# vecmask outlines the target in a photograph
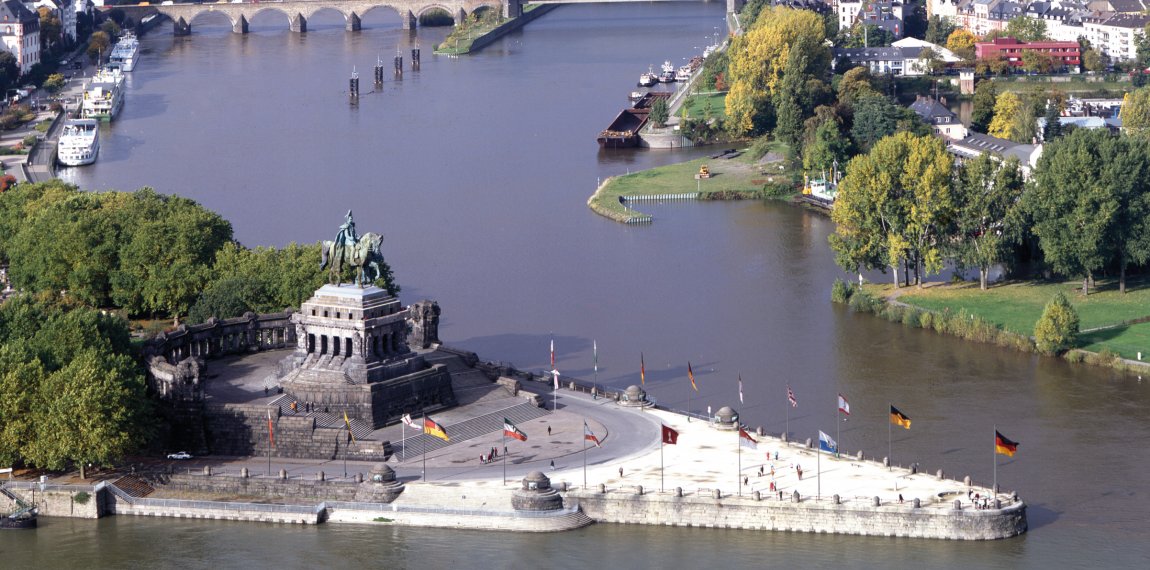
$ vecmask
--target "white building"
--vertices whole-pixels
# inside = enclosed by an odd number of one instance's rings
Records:
[[[1083,25],[1084,34],[1094,48],[1113,61],[1122,61],[1131,60],[1136,57],[1136,38],[1143,36],[1145,27],[1150,21],[1150,16],[1139,14],[1131,14],[1125,13],[1114,15],[1104,20],[1100,21],[1093,19],[1084,20]]]
[[[0,3],[0,40],[5,50],[11,52],[15,57],[21,74],[27,73],[30,68],[40,62],[39,16],[26,8],[23,4],[16,0],[5,0]]]

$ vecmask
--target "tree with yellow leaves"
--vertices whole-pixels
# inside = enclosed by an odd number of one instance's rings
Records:
[[[946,48],[953,52],[960,57],[967,60],[973,60],[975,56],[975,49],[976,37],[970,31],[960,28],[951,33],[948,37],[946,43]]]
[[[830,51],[824,44],[825,30],[821,17],[814,12],[783,7],[767,7],[762,11],[749,31],[733,39],[729,52],[729,68],[727,78],[730,88],[726,100],[728,127],[735,135],[746,135],[765,128],[762,119],[770,108],[771,100],[779,86],[793,46],[801,38],[805,38],[805,45],[814,47],[805,51],[808,63],[802,73],[822,77],[830,65]]]

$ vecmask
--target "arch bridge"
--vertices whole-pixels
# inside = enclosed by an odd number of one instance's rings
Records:
[[[116,6],[128,12],[158,13],[171,19],[175,35],[186,35],[191,33],[191,23],[202,14],[216,13],[225,15],[231,22],[233,31],[237,33],[248,33],[248,21],[258,13],[266,11],[280,12],[286,15],[290,23],[290,30],[296,32],[306,32],[308,19],[318,12],[325,10],[334,10],[345,17],[347,31],[359,31],[361,26],[361,15],[372,9],[383,7],[394,9],[400,16],[403,29],[415,29],[419,16],[432,10],[442,10],[452,15],[457,24],[469,14],[482,9],[499,9],[506,18],[521,16],[523,3],[519,0],[292,0],[255,2],[246,0],[233,3],[186,3],[146,6]]]

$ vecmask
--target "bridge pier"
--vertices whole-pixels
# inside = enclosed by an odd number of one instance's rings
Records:
[[[302,33],[306,33],[307,29],[307,23],[306,19],[302,15],[297,13],[290,21],[290,31]]]
[[[523,10],[521,0],[504,0],[503,5],[503,18],[514,18],[522,16]]]
[[[746,4],[746,0],[727,0],[727,13],[739,13]]]
[[[183,17],[173,20],[173,36],[186,36],[191,34],[191,26],[187,23]]]
[[[402,25],[402,29],[407,30],[417,29],[417,18],[411,11],[407,11],[405,15],[401,14]]]
[[[233,32],[236,33],[244,34],[248,33],[248,22],[245,16],[241,14],[238,19],[233,22]]]
[[[350,12],[347,19],[346,28],[347,31],[353,31],[353,32],[361,30],[361,18],[354,12]]]
[[[454,19],[454,26],[458,27],[466,21],[467,15],[463,8],[459,8],[455,14],[453,15]]]

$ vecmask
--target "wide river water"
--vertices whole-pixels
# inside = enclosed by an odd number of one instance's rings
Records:
[[[87,189],[152,187],[196,199],[234,222],[236,237],[250,246],[330,240],[350,207],[361,231],[380,231],[406,303],[432,297],[443,307],[443,340],[528,369],[543,370],[553,334],[560,371],[593,379],[592,341],[598,342],[598,381],[615,387],[639,383],[640,352],[645,355],[649,393],[663,404],[687,408],[687,362],[691,361],[700,387],[691,408],[736,406],[745,422],[778,433],[787,426],[786,385],[793,387],[800,404],[789,413],[789,430],[801,439],[835,429],[835,395],[841,392],[851,400],[851,420],[840,425],[842,447],[886,456],[888,401],[913,418],[913,430],[894,432],[893,459],[991,483],[994,426],[1022,444],[1014,458],[997,457],[999,483],[1029,502],[1031,531],[1015,539],[982,543],[603,525],[569,533],[542,536],[341,525],[310,527],[114,517],[94,522],[45,518],[39,531],[0,535],[3,567],[449,567],[756,567],[1148,567],[1150,559],[1146,528],[1150,471],[1147,386],[1139,378],[956,340],[853,313],[829,303],[830,284],[841,275],[826,244],[833,227],[826,216],[780,202],[684,203],[640,207],[656,217],[652,226],[627,227],[594,215],[584,204],[600,178],[692,157],[682,151],[599,151],[594,138],[624,105],[640,73],[668,58],[678,65],[708,44],[723,25],[722,2],[565,6],[470,58],[435,57],[430,50],[446,30],[401,31],[394,11],[368,12],[362,33],[347,33],[335,12],[312,18],[307,35],[288,33],[286,17],[267,12],[253,20],[247,36],[233,35],[223,20],[197,20],[191,37],[174,38],[166,25],[147,36],[122,116],[107,128],[99,163],[61,175]],[[423,68],[371,95],[371,66],[416,42],[423,48]],[[363,78],[361,104],[349,108],[345,85],[354,66]],[[746,403],[740,406],[735,381],[742,374]]]

